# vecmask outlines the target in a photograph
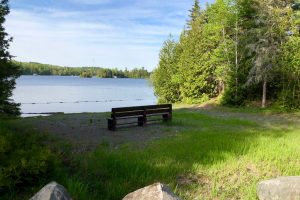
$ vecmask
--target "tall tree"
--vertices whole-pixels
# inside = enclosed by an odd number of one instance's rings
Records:
[[[276,99],[277,97],[277,102],[280,106],[288,108],[300,108],[300,56],[299,58],[300,52],[300,46],[299,17],[300,3],[292,4],[293,14],[292,12],[293,17],[291,17],[291,24],[288,31],[287,30],[288,37],[287,41],[282,45],[279,58],[278,68],[276,69],[278,74],[277,76],[278,78],[277,83],[278,88]]]
[[[291,7],[295,12],[294,11],[295,21],[296,27],[298,31],[299,34],[300,32],[300,0],[295,0],[292,5]]]
[[[189,20],[187,22],[187,28],[190,29],[192,25],[193,21],[194,23],[195,21],[200,15],[201,11],[199,3],[199,0],[194,0],[194,4],[191,10],[189,10],[190,14],[189,15]]]
[[[216,46],[209,51],[212,51],[212,55],[210,59],[211,65],[213,65],[215,69],[214,75],[214,79],[218,80],[217,94],[220,95],[224,93],[225,87],[228,77],[230,70],[230,68],[233,64],[233,50],[235,42],[234,38],[232,37],[234,34],[232,27],[234,24],[236,18],[234,12],[235,5],[231,1],[225,0],[216,0],[214,4],[211,5],[208,9],[208,22],[214,30],[214,36],[216,40]]]
[[[160,52],[160,59],[158,67],[155,69],[151,77],[152,82],[154,86],[154,90],[155,94],[159,97],[159,102],[162,103],[173,103],[178,102],[180,101],[180,97],[179,84],[176,77],[175,76],[178,72],[177,66],[178,58],[178,51],[180,50],[178,45],[179,44],[174,41],[172,37],[169,38],[169,39],[165,41],[163,46]]]
[[[300,85],[298,59],[300,20],[299,14],[300,4],[295,4],[294,0],[217,0],[212,4],[207,6],[205,10],[200,10],[198,1],[195,2],[190,12],[187,28],[183,30],[174,55],[177,61],[172,66],[177,66],[173,72],[171,80],[176,80],[176,86],[179,90],[180,98],[173,101],[181,101],[187,103],[198,103],[222,95],[222,103],[233,105],[242,105],[248,102],[255,101],[261,98],[262,102],[262,107],[266,107],[266,99],[275,100],[285,106],[300,107]],[[168,94],[172,89],[166,86],[164,91],[161,95]],[[156,84],[155,89],[162,86]],[[157,77],[160,70],[156,70]]]
[[[8,0],[0,0],[0,114],[17,115],[19,114],[19,104],[14,103],[11,98],[13,89],[15,88],[15,80],[19,75],[19,70],[17,66],[11,65],[10,61],[12,57],[8,51],[9,45],[12,40],[5,31],[4,25],[5,21],[5,17],[9,14],[9,9]]]
[[[231,18],[229,25],[229,29],[227,35],[232,45],[229,51],[229,55],[231,55],[231,63],[229,67],[228,74],[226,81],[226,86],[224,94],[222,98],[222,103],[229,105],[243,105],[248,98],[253,98],[253,94],[248,91],[248,87],[245,87],[245,83],[247,80],[247,75],[249,74],[249,70],[252,66],[253,53],[249,53],[248,44],[256,40],[255,35],[251,31],[255,26],[255,20],[256,12],[254,8],[253,9],[254,0],[229,0],[230,10],[231,15],[227,15]]]
[[[211,49],[215,47],[217,40],[214,29],[208,25],[207,20],[207,12],[201,12],[200,16],[196,20],[191,23],[191,28],[187,31],[185,35],[180,42],[182,46],[182,52],[180,56],[178,66],[179,64],[180,81],[181,79],[180,90],[182,99],[186,102],[193,103],[202,102],[207,100],[211,97],[215,87],[216,82],[213,78],[213,70],[211,63],[209,62],[212,55]]]
[[[262,105],[263,109],[266,105],[267,87],[268,82],[273,78],[274,74],[274,70],[277,60],[278,55],[280,50],[280,47],[284,42],[288,28],[289,21],[291,8],[288,8],[283,0],[257,0],[255,6],[256,4],[257,14],[256,21],[258,26],[255,30],[258,40],[253,43],[252,47],[255,53],[255,55],[252,69],[250,70],[249,77],[247,82],[248,84],[255,83],[262,83]]]

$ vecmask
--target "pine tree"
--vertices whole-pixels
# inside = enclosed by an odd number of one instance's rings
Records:
[[[177,60],[168,67],[174,69],[169,79],[176,83],[176,87],[164,87],[164,83],[154,85],[157,91],[163,87],[162,93],[157,92],[158,96],[173,94],[179,88],[179,98],[175,95],[176,99],[172,99],[172,102],[199,103],[222,94],[222,102],[231,105],[242,105],[249,102],[262,99],[262,107],[266,107],[266,99],[274,100],[285,106],[292,107],[300,107],[299,49],[300,42],[299,35],[300,28],[298,5],[292,0],[217,0],[212,4],[207,6],[205,10],[200,10],[199,4],[196,0],[190,12],[190,18],[186,24],[188,28],[183,30],[179,41],[176,45],[177,50],[173,52],[172,60]],[[159,69],[154,72],[157,77],[164,77],[167,72]]]
[[[219,0],[214,4],[210,6],[205,10],[201,12],[196,19],[190,21],[190,30],[187,31],[180,43],[182,44],[183,48],[179,63],[179,70],[181,74],[181,87],[180,87],[182,99],[186,102],[194,103],[206,101],[210,98],[216,97],[224,91],[225,79],[231,60],[229,51],[232,45],[228,37],[228,33],[230,17],[229,8],[228,4],[223,0]]]
[[[8,51],[9,44],[12,40],[5,31],[4,25],[5,19],[9,12],[8,0],[1,0],[0,3],[0,114],[13,115],[19,115],[19,104],[15,103],[10,99],[12,95],[12,91],[15,86],[15,80],[19,75],[19,71],[17,67],[10,62],[12,57]]]
[[[206,24],[206,13],[202,12],[200,16],[194,21],[192,21],[190,29],[182,39],[180,42],[182,46],[182,52],[180,56],[178,66],[179,64],[180,82],[181,82],[180,87],[181,97],[184,102],[192,103],[201,102],[208,100],[210,94],[213,89],[211,85],[212,77],[212,69],[209,69],[208,61],[212,52],[207,50],[214,46],[214,42],[213,38],[206,37],[212,32],[205,28]]]
[[[179,85],[175,76],[178,72],[177,73],[178,52],[179,48],[178,43],[175,42],[171,36],[170,37],[170,38],[164,42],[164,44],[160,52],[160,59],[158,67],[155,69],[151,77],[154,88],[155,93],[159,98],[159,102],[162,103],[172,103],[179,102],[180,98]]]
[[[200,15],[201,11],[199,3],[199,0],[194,0],[194,4],[191,10],[189,10],[190,14],[189,15],[189,20],[187,22],[187,29],[190,29],[193,22],[195,22],[195,21]]]
[[[300,56],[299,58],[300,52],[300,48],[299,15],[300,3],[292,4],[291,8],[293,9],[291,20],[290,19],[291,24],[289,30],[287,31],[288,37],[287,41],[281,46],[278,66],[277,70],[278,84],[276,89],[278,90],[276,93],[277,103],[281,106],[287,108],[300,108]]]
[[[263,109],[266,105],[267,91],[267,85],[274,76],[274,70],[280,50],[280,46],[283,44],[286,37],[286,32],[288,28],[290,16],[289,14],[290,8],[287,8],[286,5],[282,5],[282,1],[266,0],[260,0],[256,2],[257,16],[256,15],[257,26],[254,30],[258,40],[252,44],[255,55],[254,59],[253,66],[250,71],[248,80],[246,84],[257,83],[262,83],[262,105]]]

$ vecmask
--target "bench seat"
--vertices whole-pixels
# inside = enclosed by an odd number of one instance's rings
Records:
[[[167,121],[172,119],[172,104],[161,104],[159,105],[138,106],[132,107],[128,107],[112,108],[111,114],[111,118],[107,118],[108,122],[108,129],[111,130],[115,130],[118,125],[135,124],[139,126],[144,126],[147,122],[148,121],[155,121],[159,119],[149,119],[153,116],[162,116],[161,120]],[[123,120],[130,119],[134,119],[136,117],[137,121],[126,122],[118,123],[118,121]]]

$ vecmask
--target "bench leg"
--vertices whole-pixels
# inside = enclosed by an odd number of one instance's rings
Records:
[[[163,121],[170,121],[172,119],[172,115],[170,114],[164,114],[163,117]]]
[[[108,121],[108,130],[114,131],[116,128],[116,124],[114,119],[107,119]]]
[[[143,126],[145,122],[144,117],[138,117],[138,126]]]

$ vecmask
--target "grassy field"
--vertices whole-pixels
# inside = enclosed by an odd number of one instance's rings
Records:
[[[95,150],[82,153],[72,153],[72,147],[68,148],[61,144],[57,145],[54,138],[42,148],[46,150],[51,143],[48,161],[57,168],[51,172],[52,177],[45,176],[43,182],[55,180],[64,185],[75,199],[120,199],[130,192],[155,182],[161,182],[166,184],[179,196],[183,199],[256,199],[256,185],[260,180],[287,175],[300,175],[300,118],[298,113],[272,113],[272,111],[264,112],[226,108],[217,107],[212,109],[181,108],[174,111],[173,122],[158,127],[164,132],[175,132],[174,136],[152,141],[143,147],[136,147],[134,143],[124,144],[117,149],[111,148],[109,143],[102,142]],[[23,199],[20,195],[5,196],[8,199]],[[50,158],[52,154],[58,155],[59,159],[53,161]],[[40,183],[31,187],[31,191],[42,184]],[[15,123],[21,124],[22,120]]]

